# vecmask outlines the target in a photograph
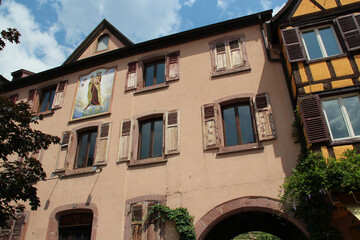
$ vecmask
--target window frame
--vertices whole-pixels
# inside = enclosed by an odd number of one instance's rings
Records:
[[[211,69],[212,77],[215,77],[228,74],[244,71],[251,70],[246,49],[246,43],[244,34],[235,35],[229,36],[214,40],[209,43],[210,47]],[[240,65],[233,65],[232,60],[231,54],[232,50],[229,43],[234,41],[238,41],[240,50],[242,54],[243,61],[244,63]],[[217,60],[216,62],[217,54],[217,46],[223,44],[225,47],[226,67],[217,70]]]
[[[95,163],[96,154],[97,146],[99,132],[97,127],[95,128],[90,128],[84,129],[78,132],[77,133],[77,145],[75,157],[74,162],[73,169],[82,169],[90,167],[94,167],[93,166]],[[88,140],[86,145],[86,149],[84,159],[86,159],[84,162],[82,167],[78,167],[77,165],[80,152],[80,147],[82,146],[80,142],[85,135],[88,135]],[[92,147],[94,148],[93,155],[92,163],[89,167],[88,164],[89,152]],[[91,135],[96,132],[96,136],[94,146],[90,146],[91,144]]]
[[[165,84],[166,70],[166,61],[165,56],[164,58],[160,58],[144,62],[143,63],[143,79],[141,87],[142,88],[144,89],[153,87],[158,86],[162,85],[160,84]],[[147,70],[148,67],[152,67],[150,66],[154,66],[153,79],[152,84],[148,86],[146,86]],[[164,81],[160,83],[156,83],[158,82],[157,69],[159,64],[164,64],[163,80]]]
[[[41,89],[41,93],[39,95],[39,101],[37,113],[42,113],[42,114],[51,112],[52,111],[52,107],[55,99],[56,91],[57,86],[55,85],[51,85],[51,86]],[[47,101],[46,106],[46,110],[42,111],[41,110],[43,106],[44,101],[45,101],[44,97],[47,96],[44,94],[51,91],[51,94],[53,94],[52,100],[50,104],[50,101]],[[50,105],[50,109],[48,109],[49,107]]]
[[[106,33],[98,37],[97,42],[95,49],[96,54],[98,52],[100,52],[105,51],[109,49],[109,47],[110,35]],[[99,44],[101,40],[105,39],[106,37],[107,39],[107,41],[106,48],[102,49],[99,50],[98,47],[99,49]]]
[[[164,140],[165,136],[164,131],[165,126],[164,125],[164,117],[162,116],[156,115],[152,117],[140,120],[137,121],[139,121],[139,125],[138,150],[137,160],[140,161],[148,159],[163,159],[164,153]],[[149,157],[145,158],[141,158],[141,154],[142,140],[143,139],[142,134],[142,130],[143,124],[148,123],[150,122],[151,124],[150,140],[149,149]],[[161,152],[162,152],[161,156],[152,156],[154,155],[153,151],[154,141],[155,143],[154,136],[155,135],[154,124],[155,122],[160,120],[161,118],[162,124],[162,131],[161,148]]]
[[[360,135],[355,135],[348,113],[342,99],[348,97],[350,97],[357,96],[360,103],[360,97],[359,93],[348,93],[350,94],[339,95],[321,98],[321,108],[330,136],[331,140],[334,142],[353,139],[360,138]],[[328,118],[328,117],[324,108],[322,105],[323,101],[331,100],[335,100],[336,99],[339,105],[342,116],[344,120],[347,131],[349,133],[349,137],[338,138],[334,138],[333,135]]]
[[[300,35],[302,43],[304,47],[305,53],[308,61],[312,61],[321,60],[328,58],[335,57],[343,54],[344,53],[337,34],[332,24],[324,24],[326,25],[321,25],[308,28],[301,28],[300,31]],[[319,32],[320,29],[324,29],[325,28],[330,28],[333,35],[335,39],[339,52],[338,54],[332,55],[329,56],[326,49],[321,36]],[[314,31],[318,45],[319,45],[321,53],[322,53],[322,57],[311,59],[309,53],[303,34],[303,33],[308,32],[312,32],[310,31]]]

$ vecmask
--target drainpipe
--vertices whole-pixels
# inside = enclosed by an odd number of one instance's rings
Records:
[[[266,40],[265,35],[265,33],[262,22],[261,15],[258,15],[259,21],[261,23],[259,23],[262,36],[262,37],[266,51],[267,57],[269,61],[276,62],[281,62],[281,59],[279,58],[272,58],[270,52],[269,48],[268,43]]]

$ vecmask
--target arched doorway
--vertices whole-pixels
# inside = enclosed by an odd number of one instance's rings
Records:
[[[286,239],[303,240],[308,239],[308,236],[303,225],[298,221],[292,217],[281,213],[279,206],[279,202],[275,199],[263,197],[243,197],[226,202],[216,207],[203,216],[196,224],[195,229],[198,240],[211,240],[215,239],[230,240],[242,233],[253,231],[260,231],[272,234],[284,240]]]

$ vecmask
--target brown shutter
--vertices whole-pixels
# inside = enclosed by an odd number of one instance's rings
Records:
[[[289,62],[296,62],[306,60],[306,55],[305,53],[303,44],[300,36],[298,28],[292,28],[288,29],[283,29],[281,32],[285,48]]]
[[[275,139],[277,135],[276,134],[275,125],[273,117],[272,110],[268,93],[262,93],[257,95],[256,94],[254,101],[255,102],[254,106],[256,122],[258,132],[259,140],[262,141],[266,140]]]
[[[218,148],[217,139],[216,115],[216,113],[215,106],[212,104],[208,104],[203,106],[202,107],[202,116],[203,136],[203,149],[206,150],[217,148]]]
[[[53,102],[52,109],[61,108],[62,106],[63,101],[67,84],[67,81],[62,81],[57,84],[57,86],[56,91]]]
[[[171,81],[180,79],[179,78],[179,51],[174,52],[170,53],[166,56],[166,81]]]
[[[69,148],[71,141],[71,131],[64,131],[62,135],[62,139],[61,141],[56,163],[55,172],[59,172],[64,171],[67,166],[67,157]]]
[[[304,125],[305,132],[307,139],[308,143],[311,144],[320,142],[329,141],[330,137],[326,122],[322,111],[320,99],[318,95],[312,95],[299,98],[299,106]]]
[[[225,70],[227,66],[227,62],[226,49],[225,43],[215,44],[215,59],[216,69],[214,70],[218,71]]]
[[[238,40],[234,40],[229,42],[230,54],[230,60],[232,68],[235,67],[243,66],[245,62],[244,63],[243,51],[242,53],[241,42]]]
[[[127,76],[125,90],[137,89],[137,78],[138,66],[138,62],[132,62],[128,64],[128,67]]]
[[[142,229],[143,211],[141,203],[136,205],[133,205],[131,208],[131,223],[132,221],[131,227],[132,231],[131,232],[131,240],[141,240],[142,238]]]
[[[29,91],[28,100],[29,101],[27,101],[30,106],[31,111],[34,112],[35,112],[35,108],[37,99],[37,89],[33,89]]]
[[[339,29],[344,40],[346,46],[349,51],[360,49],[360,23],[359,25],[360,19],[360,15],[356,15],[352,14],[352,15],[343,16],[336,19],[336,21],[339,27]]]
[[[109,141],[111,128],[111,123],[109,122],[101,125],[99,130],[96,149],[96,153],[95,164],[93,165],[100,165],[107,164],[107,158],[109,145]]]
[[[165,155],[180,153],[180,128],[179,124],[180,112],[179,110],[173,110],[175,111],[170,111],[165,114]]]
[[[119,153],[118,162],[125,160],[130,160],[131,156],[131,151],[130,153],[131,148],[132,134],[133,124],[133,120],[124,120],[121,122],[120,131],[119,149]]]
[[[14,94],[10,96],[9,97],[9,98],[12,102],[16,103],[18,96],[18,94]]]
[[[13,229],[15,221],[11,219],[12,220],[7,220],[6,223],[7,226],[2,228],[0,228],[0,240],[6,240],[10,239],[12,233],[12,229]]]
[[[21,238],[21,234],[23,229],[23,227],[25,223],[25,214],[22,214],[17,217],[16,217],[14,226],[11,239],[13,240],[17,240]]]

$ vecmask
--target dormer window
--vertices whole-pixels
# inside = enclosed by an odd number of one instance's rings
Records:
[[[106,50],[108,48],[109,36],[110,35],[105,34],[107,35],[101,35],[103,36],[99,37],[96,51],[98,52],[99,51]]]

